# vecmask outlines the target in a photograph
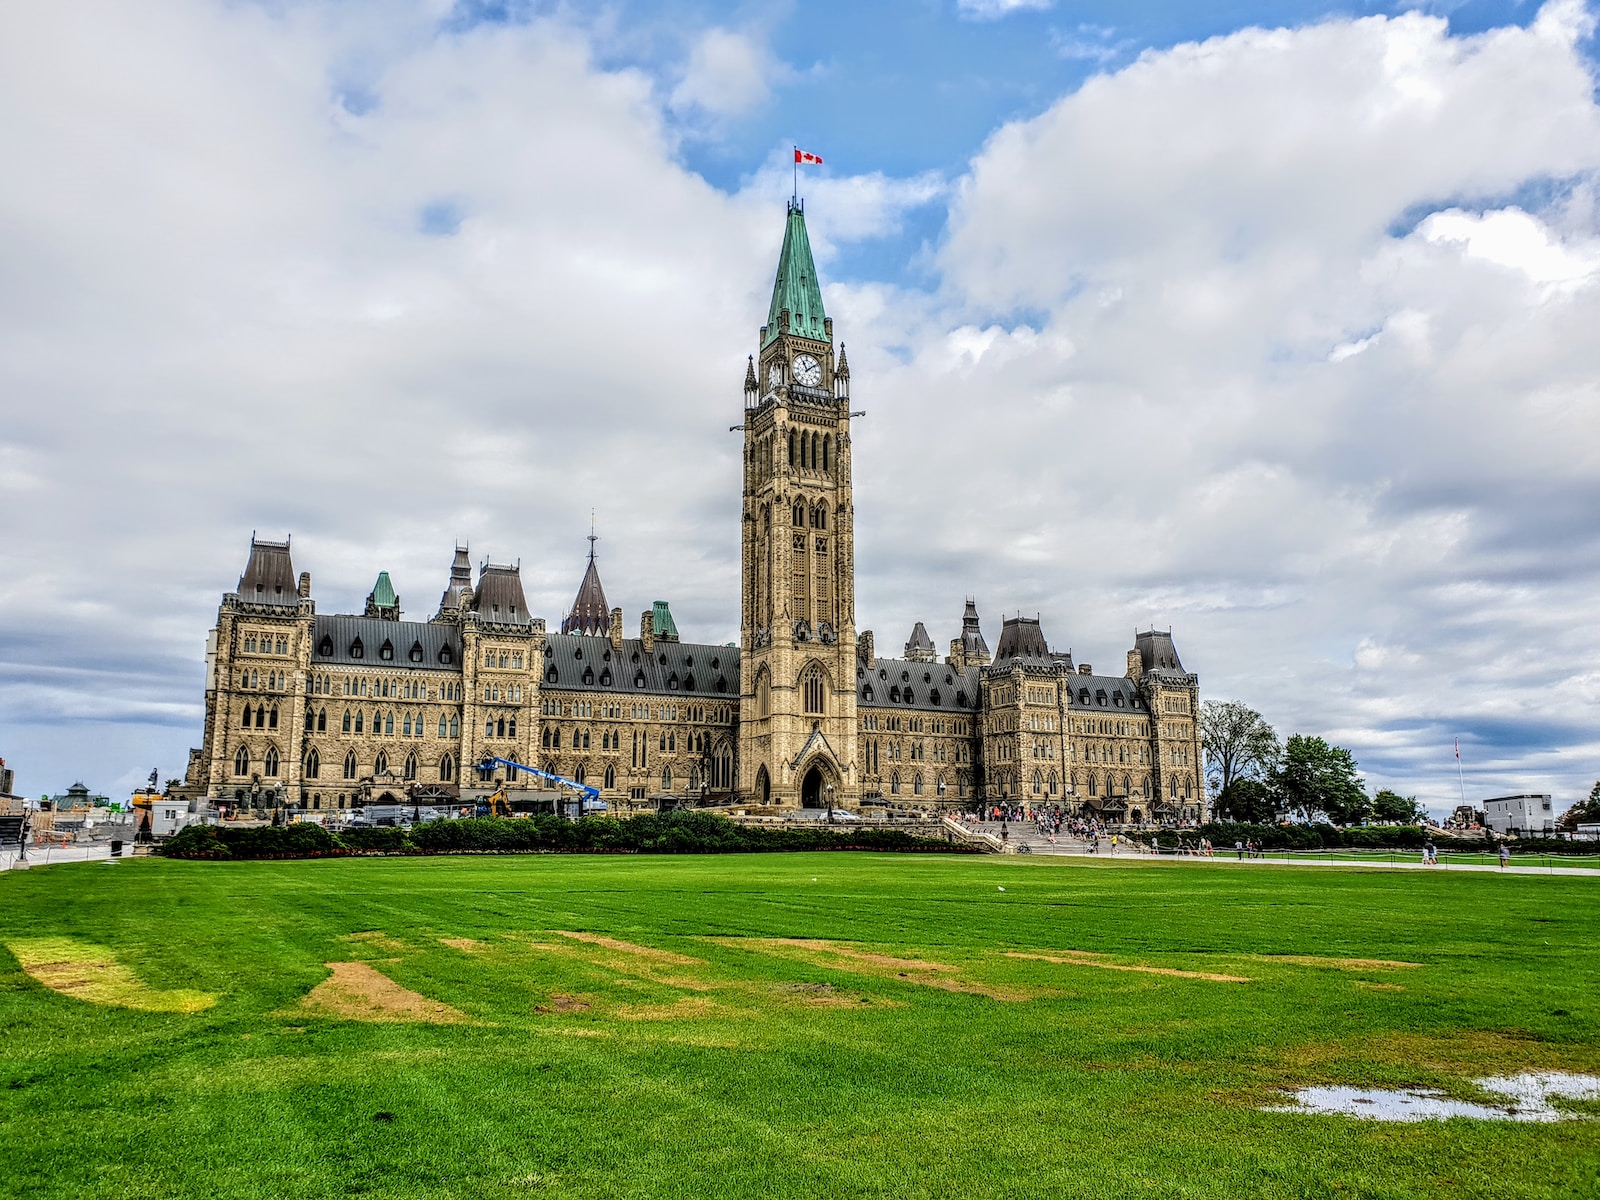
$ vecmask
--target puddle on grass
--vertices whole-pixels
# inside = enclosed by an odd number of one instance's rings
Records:
[[[1346,1115],[1371,1120],[1407,1122],[1461,1118],[1519,1122],[1552,1122],[1577,1118],[1582,1115],[1556,1108],[1549,1102],[1553,1099],[1600,1100],[1600,1077],[1557,1072],[1529,1072],[1514,1076],[1477,1079],[1474,1084],[1483,1090],[1506,1098],[1505,1104],[1493,1105],[1454,1099],[1432,1089],[1366,1089],[1338,1086],[1310,1086],[1294,1090],[1294,1104],[1270,1107],[1265,1111]]]

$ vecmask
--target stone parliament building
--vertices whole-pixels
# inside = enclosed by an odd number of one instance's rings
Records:
[[[318,614],[308,573],[295,574],[290,544],[254,538],[238,589],[224,596],[208,641],[204,744],[191,752],[185,791],[217,801],[339,811],[374,801],[441,803],[504,786],[512,799],[542,785],[477,766],[492,755],[596,786],[613,815],[695,803],[758,810],[829,806],[927,812],[1005,803],[1064,809],[1113,821],[1196,820],[1207,817],[1198,726],[1198,678],[1183,669],[1169,631],[1137,632],[1120,675],[1102,674],[1049,647],[1038,619],[1006,618],[992,655],[971,600],[943,659],[920,621],[898,657],[879,657],[871,630],[856,630],[850,371],[823,306],[801,205],[791,202],[767,321],[744,377],[740,645],[682,642],[667,603],[656,601],[629,637],[622,609],[609,607],[592,550],[572,608],[555,633],[529,611],[517,566],[482,563],[475,582],[469,551],[458,546],[434,617],[407,621],[387,572],[381,573],[361,615]]]

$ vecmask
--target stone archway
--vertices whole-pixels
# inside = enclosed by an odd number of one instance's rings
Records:
[[[813,764],[804,777],[801,790],[801,802],[803,808],[823,808],[825,803],[824,795],[825,779],[819,766]]]
[[[758,768],[755,790],[758,804],[765,805],[770,804],[770,794],[771,788],[769,775],[764,764]]]

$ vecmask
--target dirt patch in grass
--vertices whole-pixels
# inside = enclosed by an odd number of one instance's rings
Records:
[[[1065,956],[1036,953],[1006,952],[1008,958],[1039,961],[1060,965],[1082,966],[1103,969],[1227,983],[1249,983],[1255,981],[1246,977],[1210,972],[1204,972],[1136,964],[1126,964],[1109,961],[1103,956],[1089,952],[1077,951],[1066,951]]]
[[[42,938],[14,940],[5,944],[29,976],[50,990],[90,1003],[153,1012],[195,1013],[212,1007],[216,997],[191,989],[157,990],[146,985],[107,948],[67,938]]]
[[[391,952],[402,950],[406,947],[403,942],[387,935],[382,930],[368,930],[342,936],[338,940],[349,943],[363,944]]]
[[[1401,992],[1405,990],[1404,986],[1392,983],[1363,980],[1356,980],[1356,986],[1363,989],[1371,990]]]
[[[693,1019],[733,1015],[732,1011],[703,996],[691,996],[667,1003],[618,1006],[612,1014],[620,1019],[631,1021],[655,1021]]]
[[[1316,967],[1325,967],[1348,971],[1411,969],[1423,967],[1427,964],[1404,961],[1358,958],[1340,958],[1294,955],[1257,955],[1252,957],[1257,961]]]
[[[679,965],[704,965],[704,960],[666,950],[642,946],[617,939],[592,933],[556,930],[557,935],[651,961]]]
[[[1037,994],[1034,990],[1015,986],[1002,986],[945,977],[935,973],[957,971],[955,966],[926,960],[893,956],[819,939],[775,938],[711,938],[716,944],[784,956],[795,950],[804,961],[829,969],[888,978],[955,993],[979,995],[1003,1002],[1025,1001]]]
[[[777,985],[776,991],[782,1000],[791,1003],[797,1003],[808,1008],[845,1009],[873,1006],[884,1008],[895,1008],[904,1007],[903,1002],[871,997],[838,989],[831,984],[819,982],[796,982]]]
[[[575,996],[568,994],[554,994],[549,999],[548,1004],[535,1007],[534,1011],[541,1014],[589,1011],[593,1006],[593,998]]]
[[[445,938],[439,939],[442,945],[467,953],[474,953],[484,949],[484,944],[476,939],[461,937],[459,938]]]
[[[301,1000],[300,1007],[305,1011],[352,1020],[376,1022],[468,1023],[470,1018],[458,1009],[403,987],[364,962],[331,962],[323,964],[331,971],[330,977],[318,985]]]

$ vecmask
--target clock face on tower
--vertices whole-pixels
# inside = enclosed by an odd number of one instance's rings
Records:
[[[822,380],[822,373],[821,366],[816,358],[808,354],[799,354],[793,361],[793,368],[796,381],[805,387],[816,387],[820,385]]]

